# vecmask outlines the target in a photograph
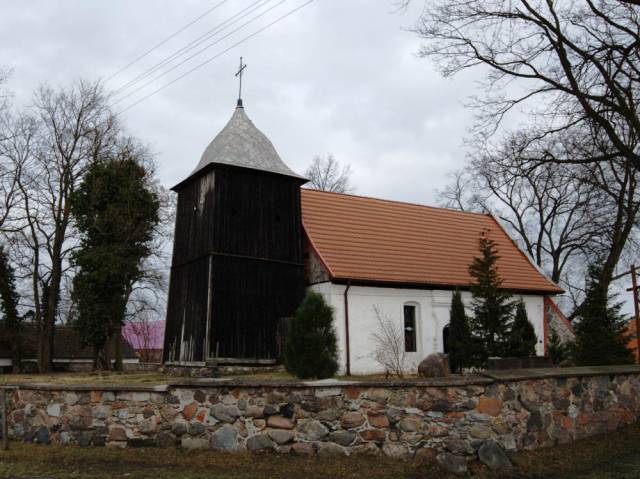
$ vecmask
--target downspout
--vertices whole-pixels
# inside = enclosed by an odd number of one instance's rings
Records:
[[[346,375],[349,376],[351,375],[350,366],[350,350],[349,327],[349,312],[348,293],[351,285],[351,281],[348,281],[344,291],[344,310],[345,330],[346,352]]]

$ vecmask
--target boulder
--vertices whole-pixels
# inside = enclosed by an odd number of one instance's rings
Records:
[[[445,470],[454,474],[459,475],[464,475],[467,471],[467,462],[465,458],[461,456],[454,455],[449,453],[442,453],[437,455],[436,459],[439,465]]]
[[[238,447],[238,432],[234,427],[228,424],[226,424],[214,432],[211,437],[211,445],[214,450],[229,451],[235,451]]]
[[[266,432],[272,440],[279,445],[282,445],[292,441],[294,437],[294,433],[290,430],[280,429],[273,429]]]
[[[482,444],[478,451],[478,456],[480,461],[492,469],[507,469],[512,467],[510,459],[498,444],[492,440],[488,440]]]
[[[209,441],[203,438],[196,438],[189,436],[184,436],[181,440],[181,447],[185,449],[191,450],[195,450],[208,449],[209,445]]]
[[[330,433],[329,438],[330,441],[338,444],[342,446],[348,446],[353,443],[356,437],[355,433],[351,431],[338,430]]]
[[[450,368],[448,356],[441,353],[433,353],[428,356],[423,360],[422,360],[418,366],[418,372],[419,376],[424,378],[445,377],[450,376]]]
[[[232,423],[241,415],[241,411],[235,406],[226,406],[221,404],[217,404],[211,408],[211,415],[219,421],[228,423]]]
[[[340,421],[343,429],[349,429],[356,428],[364,424],[365,420],[364,416],[358,412],[351,411],[349,412],[345,412],[341,417]]]
[[[172,432],[177,436],[181,436],[187,433],[190,424],[183,420],[177,420],[172,426]]]
[[[321,443],[318,448],[318,457],[330,457],[343,456],[347,455],[347,450],[339,445],[332,443]]]
[[[310,441],[316,441],[321,440],[329,434],[329,430],[321,423],[318,421],[309,421],[298,427],[299,431],[303,437]]]
[[[401,444],[393,443],[387,443],[383,445],[382,450],[383,454],[389,457],[396,459],[407,459],[411,457],[411,454],[407,447]]]
[[[264,434],[259,434],[249,438],[246,443],[247,449],[251,451],[257,451],[267,449],[273,449],[274,445],[273,441],[269,437],[268,435]]]
[[[292,420],[281,416],[275,415],[269,417],[267,421],[267,426],[276,429],[285,429],[290,430],[294,428],[296,424]]]

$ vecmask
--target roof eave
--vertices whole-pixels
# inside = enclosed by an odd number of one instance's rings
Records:
[[[229,163],[220,163],[212,162],[207,164],[198,170],[195,171],[186,178],[169,189],[173,191],[177,192],[186,184],[207,173],[217,167],[221,168],[245,170],[260,174],[281,176],[296,180],[300,182],[300,186],[310,181],[304,177],[295,174],[291,175],[248,167],[228,164]]]
[[[338,284],[345,284],[349,283],[355,286],[362,286],[383,287],[403,289],[425,289],[432,290],[436,289],[447,290],[452,290],[456,289],[465,290],[469,290],[471,285],[451,284],[432,282],[393,281],[389,280],[383,280],[330,275],[331,282]],[[562,288],[552,288],[546,289],[534,288],[511,287],[502,289],[508,291],[514,294],[544,295],[554,295],[561,294],[565,292]]]

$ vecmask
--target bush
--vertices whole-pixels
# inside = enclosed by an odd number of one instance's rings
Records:
[[[449,350],[448,352],[451,369],[452,372],[460,372],[462,368],[470,366],[472,363],[475,346],[473,339],[471,335],[465,308],[459,291],[455,290],[452,296],[450,315],[448,343]]]
[[[535,347],[537,340],[534,328],[528,318],[525,306],[523,302],[519,302],[516,306],[515,318],[512,323],[509,338],[508,353],[510,356],[522,358],[536,356]]]
[[[568,345],[563,344],[560,337],[555,330],[551,330],[548,341],[547,348],[548,356],[554,365],[559,365],[565,361],[568,357]]]
[[[627,348],[628,339],[625,335],[626,321],[621,312],[621,303],[610,305],[613,296],[609,294],[608,288],[599,283],[600,267],[592,266],[588,274],[585,300],[577,312],[579,319],[575,328],[575,341],[572,347],[572,358],[578,366],[587,366],[621,364],[633,363],[632,351]]]
[[[332,377],[338,370],[337,354],[337,341],[333,323],[333,310],[325,301],[322,295],[309,291],[290,322],[285,349],[285,368],[291,373],[302,379],[313,378],[322,379]]]

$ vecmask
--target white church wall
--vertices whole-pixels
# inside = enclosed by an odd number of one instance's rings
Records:
[[[429,354],[443,351],[443,328],[448,324],[452,292],[445,290],[427,290],[375,287],[351,286],[348,291],[351,374],[370,374],[384,372],[383,368],[373,359],[374,347],[372,336],[377,327],[376,308],[383,317],[397,322],[401,329],[403,325],[403,306],[408,303],[416,305],[417,352],[407,354],[407,363],[409,370],[415,371],[419,362]],[[344,301],[345,286],[327,282],[310,286],[311,289],[322,294],[334,310],[335,329],[338,337],[340,373],[346,372]],[[544,352],[543,338],[544,330],[544,318],[543,295],[519,295],[515,297],[524,301],[530,321],[534,326],[538,341],[536,352],[541,356]],[[469,307],[471,300],[470,292],[462,292],[464,304]]]

